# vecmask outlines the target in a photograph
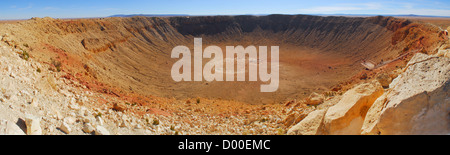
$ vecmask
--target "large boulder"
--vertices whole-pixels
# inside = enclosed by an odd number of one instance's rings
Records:
[[[450,76],[450,58],[446,57],[436,57],[418,53],[414,56],[407,65],[406,71],[396,78],[390,85],[391,90],[377,100],[369,110],[362,128],[362,134],[386,134],[390,135],[403,134],[450,134],[450,99],[449,94],[450,86],[449,82]]]
[[[386,97],[388,93],[385,93],[377,99],[373,104],[372,106],[368,111],[364,120],[364,122],[361,131],[362,133],[360,134],[367,134],[367,130],[368,130],[372,129],[375,124],[375,123],[381,114],[382,111],[387,100],[387,97]]]
[[[15,124],[10,122],[6,120],[0,120],[0,135],[25,135],[25,134],[20,128],[20,127]]]
[[[25,120],[27,132],[27,135],[42,135],[42,130],[40,126],[40,124],[41,118],[32,116],[27,116]]]
[[[323,119],[326,112],[325,108],[324,110],[317,110],[312,112],[308,114],[308,116],[304,118],[301,122],[289,129],[287,133],[289,135],[318,135],[323,133],[322,129],[323,125]]]
[[[383,88],[388,88],[393,79],[386,73],[385,73],[378,75],[376,78],[377,81],[381,84]]]
[[[305,104],[310,105],[319,105],[323,103],[324,101],[324,96],[321,94],[320,94],[313,92],[307,99],[306,97]]]
[[[110,135],[110,133],[107,129],[102,126],[98,125],[95,130],[95,135]]]
[[[340,101],[335,105],[329,108],[325,115],[324,124],[325,134],[336,135],[356,135],[360,134],[361,129],[368,110],[372,105],[377,98],[381,96],[384,92],[384,90],[380,84],[376,81],[371,81],[373,82],[361,84],[345,93]]]

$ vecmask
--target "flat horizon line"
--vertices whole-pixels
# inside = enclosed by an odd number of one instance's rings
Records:
[[[201,15],[179,14],[117,14],[108,16],[90,17],[72,17],[62,18],[52,17],[50,18],[59,19],[90,19],[101,18],[122,17],[133,17],[137,16],[156,17],[184,17],[188,16],[189,17],[210,16],[246,16],[244,15],[253,16],[258,16],[279,15],[302,15],[323,16],[342,16],[361,17],[365,17],[382,16],[403,17],[418,17],[439,18],[450,18],[450,16],[444,16],[428,15],[406,14],[353,14],[338,13],[334,14],[209,14]],[[31,18],[23,19],[0,19],[0,21],[9,21],[24,20],[28,20],[37,17],[29,17]],[[43,17],[38,17],[41,18],[45,18]],[[45,17],[49,17],[51,16],[47,16]]]

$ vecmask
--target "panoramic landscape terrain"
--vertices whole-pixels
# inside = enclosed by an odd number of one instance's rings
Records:
[[[450,65],[449,18],[425,17],[387,17],[383,16],[361,17],[296,15],[269,15],[259,16],[243,15],[239,16],[182,16],[152,17],[140,16],[76,19],[34,18],[27,20],[0,21],[0,134],[33,134],[56,135],[68,134],[125,135],[133,134],[146,135],[245,134],[267,134],[271,135],[298,134],[304,135],[367,134],[450,134],[450,100],[449,93]],[[279,89],[272,93],[260,92],[260,86],[265,82],[229,81],[175,82],[171,76],[172,65],[179,60],[170,57],[174,47],[182,45],[194,50],[194,38],[203,38],[202,49],[212,45],[219,46],[225,54],[226,46],[279,46]],[[249,60],[244,71],[248,74]],[[203,59],[204,65],[210,59]]]

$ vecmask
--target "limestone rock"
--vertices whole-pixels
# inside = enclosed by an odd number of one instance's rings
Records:
[[[104,125],[104,123],[103,119],[99,116],[96,117],[96,122],[100,125]]]
[[[77,119],[73,117],[67,117],[63,119],[65,123],[70,124],[74,124],[75,123]]]
[[[40,126],[40,118],[35,117],[31,116],[27,116],[25,120],[27,131],[27,135],[42,135],[42,130]]]
[[[388,88],[389,88],[389,86],[392,81],[392,79],[388,74],[384,73],[379,75],[376,78],[376,80],[383,86],[381,87]]]
[[[79,106],[75,103],[71,103],[70,105],[69,103],[69,108],[73,110],[80,110],[80,106]]]
[[[308,115],[304,113],[294,112],[289,115],[283,120],[283,124],[287,127],[288,127],[301,121]]]
[[[296,116],[296,115],[297,114],[293,113],[289,115],[283,120],[283,124],[287,127],[293,124],[295,120]]]
[[[386,99],[380,99],[369,111],[362,129],[362,134],[386,134],[390,135],[394,134],[446,134],[450,133],[450,117],[447,116],[450,112],[450,99],[449,95],[450,83],[450,58],[429,56],[424,54],[419,53],[414,56],[408,64],[405,72],[403,73],[391,83],[391,90],[387,92]]]
[[[305,103],[308,105],[317,105],[322,104],[324,100],[324,96],[320,94],[314,92],[307,98]]]
[[[364,122],[361,131],[362,133],[360,134],[367,134],[368,131],[367,130],[373,129],[374,124],[375,126],[376,121],[379,117],[381,114],[382,109],[383,111],[384,106],[387,101],[387,93],[385,93],[377,99],[372,106],[368,111],[364,120]],[[373,134],[377,134],[379,133],[375,133]]]
[[[20,128],[20,127],[15,124],[10,122],[6,120],[0,120],[0,135],[25,135],[25,134]]]
[[[97,126],[95,130],[95,135],[110,135],[109,131],[105,128],[101,126]]]
[[[38,107],[38,103],[37,99],[33,98],[31,102],[30,101],[30,105],[34,107]]]
[[[64,118],[59,111],[54,112],[56,113],[55,116],[56,114],[56,119],[59,120],[65,119]]]
[[[383,94],[384,90],[378,82],[374,81],[373,82],[361,84],[345,93],[340,101],[335,105],[329,108],[325,116],[324,121],[324,127],[327,133],[331,135],[342,135],[340,134],[349,135],[355,135],[359,134],[365,117],[368,110],[372,105],[377,98]]]
[[[82,119],[83,123],[91,123],[91,118],[87,117],[83,117]]]
[[[83,132],[87,133],[91,133],[95,131],[95,129],[90,123],[86,123],[83,127],[82,131],[83,129]]]
[[[323,119],[326,112],[325,108],[324,110],[320,110],[314,111],[310,113],[299,123],[288,130],[287,134],[292,135],[317,135],[322,133],[321,128],[323,125]]]
[[[63,122],[60,128],[61,130],[62,131],[67,134],[70,134],[72,130],[69,125],[65,122]]]
[[[440,49],[439,49],[437,54],[436,52],[436,56],[443,57],[450,57],[450,49]]]
[[[308,114],[303,112],[298,114],[297,114],[296,118],[294,122],[294,124],[296,124],[303,120]]]

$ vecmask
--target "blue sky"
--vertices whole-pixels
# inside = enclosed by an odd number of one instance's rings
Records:
[[[249,14],[371,14],[375,15],[382,14],[410,14],[427,15],[450,16],[450,0],[381,0],[377,1],[371,0],[342,0],[338,1],[330,0],[309,0],[305,1],[297,0],[162,0],[158,1],[154,0],[0,0],[0,19],[28,19],[32,17],[44,17],[49,16],[55,18],[72,18],[95,17],[104,17],[116,14],[179,14],[202,15],[226,15]]]

